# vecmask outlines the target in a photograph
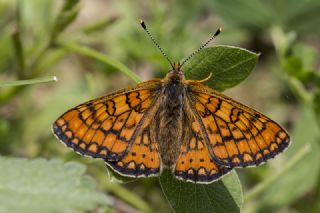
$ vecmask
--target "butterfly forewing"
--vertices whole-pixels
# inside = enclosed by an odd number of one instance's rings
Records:
[[[106,160],[113,161],[120,159],[128,152],[139,133],[144,122],[149,115],[148,113],[158,98],[159,92],[159,86],[160,82],[157,80],[152,80],[138,85],[135,87],[119,91],[103,97],[87,102],[69,110],[56,120],[52,127],[54,133],[58,139],[76,151],[84,155],[101,158]]]
[[[200,84],[190,83],[190,89],[189,97],[198,121],[209,149],[210,154],[215,161],[221,165],[229,167],[244,167],[254,165],[258,165],[266,161],[281,152],[289,145],[290,141],[288,133],[279,125],[270,119],[258,112],[235,101],[214,90]]]

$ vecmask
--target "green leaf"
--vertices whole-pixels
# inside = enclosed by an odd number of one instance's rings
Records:
[[[0,82],[0,88],[3,87],[16,86],[20,86],[34,84],[44,83],[55,82],[57,81],[57,77],[55,76],[46,76],[48,77],[33,78],[35,79],[22,80],[7,82]]]
[[[236,47],[219,45],[212,47],[203,49],[190,60],[186,64],[183,68],[187,79],[200,80],[204,79],[212,73],[212,76],[205,84],[209,86],[214,89],[221,91],[235,86],[248,77],[252,70],[255,66],[257,62],[259,54],[254,53],[250,51],[240,48]]]
[[[178,180],[173,176],[171,171],[165,170],[160,177],[161,186],[172,208],[177,212],[184,212],[182,213],[190,212],[194,213],[201,212],[240,212],[241,207],[243,202],[242,191],[239,179],[235,171],[233,171],[220,180],[211,184],[206,185],[200,184],[195,184]]]
[[[74,21],[80,11],[79,0],[66,0],[62,8],[55,21],[52,32],[51,38],[51,42],[53,42],[56,38],[68,25]]]
[[[119,18],[115,16],[113,17],[108,17],[100,20],[94,23],[84,27],[84,28],[80,30],[86,34],[89,34],[104,30],[105,29],[115,23],[118,19]]]
[[[303,64],[302,60],[298,57],[294,56],[289,56],[284,62],[283,67],[286,72],[290,75],[298,78],[302,75],[303,69]]]
[[[58,45],[65,49],[69,51],[78,53],[79,54],[87,56],[102,62],[111,66],[123,73],[136,83],[142,82],[139,76],[132,71],[126,66],[122,63],[104,54],[100,53],[93,49],[86,47],[81,46],[77,44],[71,43],[59,42]]]
[[[52,160],[38,159],[32,160],[12,158],[0,157],[0,212],[68,212],[78,210],[84,210],[88,211],[101,206],[107,206],[109,202],[105,195],[95,190],[95,183],[91,177],[84,175],[85,171],[85,167],[81,164],[72,162],[64,163],[59,160]]]

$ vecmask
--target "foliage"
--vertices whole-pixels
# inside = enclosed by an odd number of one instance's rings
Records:
[[[17,1],[1,1],[0,7],[0,154],[8,156],[0,158],[0,184],[1,208],[13,208],[14,200],[21,200],[21,206],[14,205],[18,212],[22,208],[45,212],[60,211],[63,206],[65,211],[88,210],[108,211],[112,208],[122,211],[132,208],[145,212],[168,212],[171,206],[177,213],[186,210],[218,212],[240,212],[273,212],[285,210],[299,212],[319,212],[320,186],[319,144],[320,110],[320,86],[318,37],[319,33],[320,5],[318,0],[290,1],[286,0],[220,1],[203,0],[199,1],[114,1],[101,3],[75,0],[65,0],[62,5],[52,0]],[[123,179],[111,173],[110,178],[99,160],[85,159],[59,145],[50,133],[50,125],[55,118],[70,107],[101,94],[156,76],[161,78],[169,68],[167,62],[139,28],[137,18],[144,18],[151,31],[170,57],[175,59],[186,57],[219,26],[223,24],[226,31],[214,42],[227,45],[219,45],[205,49],[198,54],[183,67],[188,79],[203,79],[213,74],[207,84],[215,89],[224,90],[231,88],[232,97],[250,102],[287,127],[294,142],[283,155],[258,168],[238,170],[241,186],[235,172],[208,186],[200,186],[175,180],[169,172],[164,172],[159,181],[155,178],[137,181]],[[63,164],[60,160],[45,161],[43,157],[58,158],[80,162]],[[29,189],[32,182],[32,191],[45,193],[27,196],[22,189]],[[123,202],[108,203],[108,197],[100,192],[113,194],[115,199]],[[57,205],[48,206],[49,195],[51,200],[60,199]],[[94,19],[86,15],[92,6]],[[85,166],[94,180],[84,174]],[[242,208],[242,199],[241,184],[244,191],[244,203]],[[252,52],[262,53],[256,67],[258,55]],[[186,193],[191,193],[194,199],[190,200]],[[247,48],[232,48],[230,44]],[[35,160],[20,159],[13,157],[23,157]],[[161,185],[167,200],[162,196]],[[23,173],[23,179],[15,178]],[[125,184],[113,180],[122,179]],[[77,196],[85,190],[84,196]]]
[[[242,195],[242,191],[239,180],[237,176],[235,171],[232,172],[225,177],[218,181],[211,184],[206,185],[202,185],[179,181],[172,175],[171,171],[165,170],[160,178],[161,185],[165,194],[173,209],[177,212],[240,212],[243,200]]]
[[[219,91],[222,91],[226,89],[231,88],[243,81],[250,73],[255,66],[257,62],[258,58],[258,54],[239,48],[228,46],[217,46],[209,48],[206,48],[193,57],[184,67],[186,78],[190,79],[194,79],[201,80],[207,78],[212,72],[212,76],[206,83],[207,85]]]
[[[0,157],[0,167],[1,171],[0,178],[0,212],[69,212],[74,209],[83,210],[90,210],[100,205],[106,206],[110,202],[103,193],[95,191],[95,184],[93,179],[85,175],[85,166],[77,163],[70,162],[65,164],[60,160],[53,160],[49,161],[39,158],[34,160]]]

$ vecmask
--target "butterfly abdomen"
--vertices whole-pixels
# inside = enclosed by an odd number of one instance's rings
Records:
[[[185,87],[179,79],[171,78],[164,84],[162,92],[163,93],[161,101],[156,120],[158,121],[159,131],[158,137],[160,153],[162,162],[165,166],[171,168],[175,163],[179,155],[181,143],[183,128],[183,97],[185,93]]]

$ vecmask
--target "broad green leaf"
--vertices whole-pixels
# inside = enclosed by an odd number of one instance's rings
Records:
[[[72,162],[64,163],[59,160],[52,160],[38,159],[32,160],[4,157],[0,157],[0,212],[51,212],[69,212],[77,210],[91,210],[100,206],[107,206],[109,202],[107,197],[103,194],[96,191],[94,181],[88,176],[84,175],[85,171],[85,167],[81,164]]]
[[[201,213],[206,212],[220,213],[231,212],[240,212],[241,207],[243,202],[242,191],[239,179],[235,171],[232,172],[220,180],[211,184],[206,185],[200,184],[195,184],[181,181],[176,179],[169,170],[165,170],[160,177],[161,186],[171,206],[177,213],[181,212],[185,213],[190,212],[194,213],[201,212]]]
[[[190,61],[186,62],[186,65],[182,68],[184,71],[187,79],[198,80],[204,79],[212,73],[212,77],[205,83],[212,88],[221,91],[233,87],[238,84],[246,78],[247,78],[250,73],[255,66],[257,62],[259,55],[250,51],[241,48],[229,46],[224,46],[218,46],[210,47],[202,50],[193,57]]]

